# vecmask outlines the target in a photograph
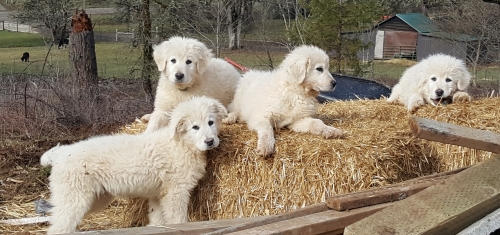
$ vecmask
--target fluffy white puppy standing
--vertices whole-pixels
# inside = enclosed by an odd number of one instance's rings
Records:
[[[239,72],[230,64],[222,59],[217,58],[213,58],[212,52],[201,42],[195,39],[175,36],[166,41],[154,46],[153,56],[158,68],[160,72],[160,77],[157,88],[156,93],[153,113],[145,115],[140,119],[146,122],[149,121],[146,132],[154,131],[163,127],[168,123],[168,116],[164,113],[172,110],[177,104],[192,97],[204,95],[218,100],[226,107],[233,99],[237,84],[241,76]]]
[[[218,101],[207,97],[197,97],[180,104],[172,111],[169,125],[159,131],[134,135],[125,134],[96,137],[66,146],[57,146],[45,153],[41,158],[41,164],[51,164],[50,186],[52,210],[51,226],[48,230],[48,234],[69,233],[75,231],[78,223],[83,219],[84,215],[105,208],[116,197],[141,197],[149,199],[150,212],[149,217],[151,225],[164,225],[168,223],[177,223],[188,222],[188,206],[191,191],[205,174],[206,160],[205,151],[217,147],[219,143],[218,134],[221,120],[227,116],[226,108]]]
[[[415,111],[418,107],[428,103],[435,106],[441,103],[460,102],[470,101],[470,97],[466,91],[469,85],[471,76],[467,69],[465,62],[450,55],[440,54],[436,54],[430,56],[409,68],[404,72],[399,82],[393,87],[392,92],[387,101],[391,103],[401,103],[410,111]]]
[[[228,123],[234,123],[239,120],[247,123],[249,129],[257,131],[258,137],[257,151],[259,155],[265,156],[273,153],[275,144],[274,129],[286,127],[296,132],[307,132],[329,138],[342,136],[342,131],[334,127],[325,125],[322,120],[310,117],[316,114],[318,103],[316,97],[320,92],[333,90],[335,86],[335,80],[329,72],[329,57],[322,49],[312,46],[300,46],[289,53],[279,67],[274,71],[257,71],[251,70],[244,74],[237,88],[234,100],[228,107],[229,115],[223,122]]]

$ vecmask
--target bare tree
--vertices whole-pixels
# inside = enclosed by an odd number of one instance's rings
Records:
[[[21,23],[40,25],[50,31],[50,35],[52,38],[52,42],[66,37],[68,32],[70,22],[70,18],[78,2],[74,0],[67,0],[63,1],[57,0],[46,0],[42,1],[36,0],[27,0],[25,1],[20,1],[18,7],[18,11],[12,14],[13,18],[17,19]]]
[[[250,16],[253,9],[253,0],[226,0],[225,4],[225,8],[227,16],[228,37],[229,41],[228,48],[232,50],[241,48],[241,32],[243,26],[247,21]]]
[[[480,0],[456,0],[453,4],[449,4],[446,9],[445,13],[438,22],[443,30],[447,32],[449,36],[457,41],[461,39],[466,39],[467,43],[467,51],[465,52],[467,56],[467,62],[471,64],[473,68],[472,72],[475,78],[472,82],[476,87],[478,66],[482,63],[490,63],[499,61],[500,29],[500,24],[497,23],[500,16],[500,5],[485,3]]]
[[[88,100],[93,100],[98,94],[98,75],[94,36],[93,31],[92,24],[90,19],[84,10],[77,10],[72,18],[72,26],[73,30],[70,35],[70,45],[69,56],[73,69],[73,76],[80,84],[81,90],[80,92],[81,96],[88,96],[83,98],[91,98]]]

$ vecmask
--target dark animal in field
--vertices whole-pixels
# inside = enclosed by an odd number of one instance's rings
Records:
[[[24,52],[21,58],[22,61],[25,62],[29,62],[29,56],[30,56],[28,52]]]
[[[58,49],[60,49],[64,47],[65,49],[69,43],[69,38],[63,38],[59,40]]]

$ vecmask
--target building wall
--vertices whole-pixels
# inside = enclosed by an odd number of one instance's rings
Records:
[[[375,41],[377,30],[375,29],[373,30],[368,31],[358,34],[358,38],[360,38],[364,44],[370,44],[369,48],[363,51],[359,51],[357,54],[358,59],[365,62],[374,60],[374,53]],[[356,36],[356,34],[354,33],[344,33],[343,36],[345,37],[352,38]]]
[[[431,37],[422,35],[418,35],[417,44],[417,61],[421,61],[421,60],[426,58],[430,55],[440,53],[447,54],[456,57],[465,61],[466,57],[467,47],[465,43],[461,42],[454,42],[447,40],[439,38]]]

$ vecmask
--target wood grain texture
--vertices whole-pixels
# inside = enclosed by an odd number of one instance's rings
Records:
[[[466,147],[487,151],[495,153],[500,153],[500,134],[494,132],[465,127],[447,123],[440,122],[433,120],[413,116],[409,122],[410,128],[415,136],[419,138],[429,140]]]

